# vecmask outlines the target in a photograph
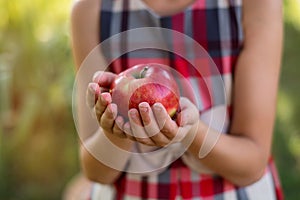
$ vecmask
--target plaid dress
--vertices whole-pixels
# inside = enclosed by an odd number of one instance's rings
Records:
[[[163,40],[171,51],[164,49],[157,49],[149,48],[126,51],[130,42],[128,35],[124,34],[117,37],[116,42],[112,42],[102,48],[103,54],[109,61],[108,70],[118,73],[136,64],[148,62],[155,62],[170,65],[185,78],[192,86],[195,93],[196,104],[203,115],[221,105],[228,111],[225,120],[225,126],[220,132],[227,132],[230,124],[231,114],[231,91],[235,64],[243,43],[243,36],[241,20],[241,12],[242,0],[197,0],[181,12],[168,17],[161,17],[153,11],[141,0],[102,0],[100,12],[100,41],[104,42],[120,33],[146,27],[156,27],[181,33],[191,38],[203,47],[207,52],[218,70],[201,69],[203,73],[199,74],[193,64],[204,64],[203,54],[196,52],[181,38],[175,38],[167,34],[162,36]],[[197,172],[193,166],[192,161],[179,157],[162,171],[152,174],[140,174],[124,172],[115,183],[113,187],[113,195],[115,199],[200,199],[237,200],[261,200],[284,199],[273,160],[270,160],[263,177],[257,182],[246,187],[239,187],[233,184],[219,176],[214,174]],[[95,183],[90,199],[106,199],[102,192],[100,184]],[[221,77],[225,86],[225,98],[219,95],[220,91],[215,86],[215,80],[217,76]],[[133,41],[145,42],[150,36],[135,34]],[[176,53],[183,51],[187,54],[183,56]],[[214,88],[210,92],[209,87]]]

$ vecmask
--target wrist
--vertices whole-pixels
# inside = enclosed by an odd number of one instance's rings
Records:
[[[131,141],[115,137],[112,137],[112,134],[108,134],[108,137],[100,127],[95,134],[91,137],[86,140],[83,144],[87,151],[96,159],[100,162],[109,167],[115,169],[121,172],[124,168],[131,155],[131,150],[133,142]]]
[[[184,140],[185,145],[189,145],[187,147],[189,152],[193,154],[194,156],[198,157],[198,155],[202,146],[207,130],[207,126],[199,119],[195,124],[193,124],[185,139]]]

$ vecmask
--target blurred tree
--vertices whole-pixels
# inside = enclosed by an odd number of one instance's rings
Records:
[[[29,1],[23,0],[12,0],[8,1],[0,1],[0,57],[7,62],[6,76],[11,78],[11,85],[4,88],[2,83],[0,100],[10,99],[10,105],[4,106],[9,108],[11,115],[6,116],[6,123],[1,125],[2,154],[1,165],[3,180],[0,185],[0,199],[59,199],[65,184],[78,170],[77,149],[77,141],[76,132],[72,120],[71,101],[74,73],[69,42],[69,14],[72,2],[68,0],[54,0],[50,1],[34,0]]]
[[[300,110],[299,75],[300,71],[299,66],[300,29],[300,0],[284,0],[284,7],[285,31],[284,49],[282,67],[281,80],[280,82],[277,111],[278,110],[273,148],[281,177],[281,181],[285,192],[286,199],[291,200],[295,200],[299,199],[300,194],[298,189],[300,184],[300,126],[299,122],[300,118]]]

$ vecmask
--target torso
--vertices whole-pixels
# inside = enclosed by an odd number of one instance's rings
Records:
[[[100,42],[109,40],[121,32],[150,27],[172,30],[190,37],[209,54],[217,69],[218,73],[210,68],[207,64],[208,57],[203,58],[201,53],[197,52],[188,44],[184,41],[172,40],[172,34],[162,35],[168,47],[170,41],[175,42],[167,48],[174,50],[173,52],[163,51],[155,49],[142,49],[138,51],[129,52],[124,55],[120,53],[130,47],[130,43],[140,41],[139,39],[148,40],[140,35],[136,35],[131,42],[125,34],[111,43],[103,50],[109,61],[114,61],[109,65],[109,70],[118,73],[140,62],[157,62],[171,66],[190,82],[196,95],[196,103],[200,113],[207,116],[216,108],[223,107],[227,112],[225,126],[221,131],[225,133],[230,125],[231,97],[235,63],[243,44],[243,37],[241,19],[241,0],[179,0],[170,6],[171,10],[157,9],[158,1],[144,0],[102,0],[100,23],[101,34]],[[148,175],[124,173],[115,184],[117,191],[117,199],[145,199],[149,198],[156,199],[174,199],[180,196],[184,199],[205,198],[238,199],[258,199],[248,195],[248,188],[238,188],[221,177],[214,175],[202,174],[195,171],[179,158],[166,169],[158,174]],[[226,97],[220,96],[220,91],[215,86],[214,81],[218,75],[224,82]],[[205,75],[197,73],[197,68],[187,61],[191,60],[195,65],[206,66],[203,70]],[[262,180],[266,182],[272,182],[270,172]],[[180,52],[184,48],[186,57],[178,56],[176,52]],[[213,88],[213,93],[209,93],[208,87]],[[158,37],[150,33],[148,37]],[[158,4],[171,1],[166,0]],[[145,158],[141,155],[141,161]],[[274,194],[270,194],[274,200]],[[219,123],[214,125],[218,127]]]

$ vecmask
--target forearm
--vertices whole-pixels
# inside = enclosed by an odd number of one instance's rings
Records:
[[[196,136],[189,150],[198,158],[201,147],[205,138],[206,133],[216,136],[220,135],[212,150],[205,158],[198,160],[216,173],[236,184],[242,186],[252,183],[262,176],[269,158],[271,146],[274,121],[276,110],[276,102],[279,62],[271,63],[259,61],[254,59],[259,59],[247,51],[240,57],[237,67],[241,67],[236,74],[235,87],[235,93],[233,105],[233,115],[230,128],[226,134],[222,134],[215,131],[199,120]]]
[[[251,139],[246,136],[239,136],[235,135],[218,133],[217,131],[212,129],[202,122],[200,120],[197,125],[193,130],[197,131],[194,139],[188,150],[194,157],[199,158],[199,161],[215,173],[221,176],[235,184],[240,186],[244,186],[254,182],[260,178],[264,172],[268,157],[256,143]],[[211,150],[205,157],[200,159],[199,156],[200,149],[203,144],[204,138],[208,130],[208,134],[216,135],[220,136],[216,143]],[[203,148],[211,148],[207,146]]]
[[[88,179],[94,182],[96,182],[104,184],[111,184],[118,178],[121,173],[121,172],[105,165],[98,160],[83,146],[81,146],[80,151],[80,155],[82,168],[85,175]]]
[[[270,155],[274,122],[276,111],[276,106],[277,92],[281,60],[282,40],[282,5],[281,1],[267,0],[245,0],[243,3],[243,17],[244,39],[243,48],[239,56],[235,67],[233,84],[232,109],[233,110],[231,118],[230,127],[227,134],[215,133],[220,136],[210,153],[204,158],[198,160],[218,174],[238,185],[246,185],[251,183],[258,179],[263,173]],[[207,130],[211,131],[209,134],[215,135],[213,130],[209,129],[203,122],[199,121],[196,137],[188,150],[199,159],[198,155],[205,136]]]
[[[130,156],[130,152],[133,142],[127,139],[123,139],[115,137],[109,134],[105,135],[100,128],[94,135],[86,140],[81,146],[80,151],[80,155],[82,167],[84,172],[89,179],[93,181],[105,184],[110,184],[114,182],[118,178],[126,164]]]

